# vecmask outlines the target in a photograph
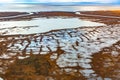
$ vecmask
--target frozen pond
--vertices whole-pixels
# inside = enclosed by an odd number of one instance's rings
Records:
[[[1,35],[5,35],[20,34],[28,34],[41,33],[46,32],[52,30],[60,29],[73,28],[88,26],[99,26],[106,25],[102,23],[98,23],[89,21],[82,20],[78,18],[36,18],[34,19],[33,19],[29,21],[8,21],[0,22],[0,33]]]

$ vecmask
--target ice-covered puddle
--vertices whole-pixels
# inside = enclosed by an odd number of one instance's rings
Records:
[[[106,24],[94,22],[82,20],[78,18],[36,18],[34,19],[33,19],[29,21],[6,21],[0,22],[0,34],[5,35],[10,34],[8,35],[13,34],[28,34],[39,33],[46,32],[52,30],[60,29],[75,28],[85,26],[102,26]]]

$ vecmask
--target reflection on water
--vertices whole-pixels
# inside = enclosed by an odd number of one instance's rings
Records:
[[[9,35],[12,34],[28,34],[39,33],[46,32],[52,30],[60,29],[71,28],[75,28],[83,26],[100,26],[105,25],[105,24],[88,21],[85,21],[78,18],[37,18],[29,21],[8,21],[0,22],[0,34],[8,35],[9,33]],[[27,26],[29,27],[26,27]]]

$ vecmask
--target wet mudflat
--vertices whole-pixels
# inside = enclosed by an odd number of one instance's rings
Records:
[[[54,30],[48,32],[33,34],[10,35],[6,35],[2,34],[0,37],[0,67],[0,76],[4,79],[11,80],[15,79],[16,80],[119,80],[120,78],[120,71],[119,73],[120,68],[119,64],[120,56],[119,58],[120,48],[120,28],[120,24],[118,24],[118,20],[116,23],[112,24],[108,24],[101,26],[93,26],[64,29]]]

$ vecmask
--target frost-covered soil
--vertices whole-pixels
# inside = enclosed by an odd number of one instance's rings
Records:
[[[27,35],[17,35],[5,36],[1,36],[0,40],[1,50],[0,49],[1,54],[0,59],[3,60],[9,60],[8,62],[12,61],[17,58],[19,59],[23,59],[29,57],[29,55],[34,54],[45,54],[52,53],[50,57],[52,59],[50,60],[55,60],[57,65],[62,69],[63,69],[67,72],[74,72],[78,71],[84,75],[84,76],[89,78],[92,73],[95,73],[94,75],[96,76],[96,74],[91,65],[90,63],[92,62],[92,55],[106,47],[109,47],[114,44],[120,40],[120,24],[116,24],[114,25],[103,26],[95,27],[83,27],[72,29],[68,29],[56,30],[44,33],[39,34]],[[112,51],[113,55],[119,54],[119,52],[114,54]],[[120,45],[117,45],[119,49]],[[3,65],[3,63],[0,64]]]
[[[75,75],[78,77],[73,79],[71,77],[71,80],[80,80],[81,76],[86,77],[83,79],[88,80],[119,80],[120,78],[119,70],[120,70],[119,62],[120,62],[120,36],[120,28],[119,19],[113,19],[105,18],[107,19],[101,18],[96,18],[94,19],[85,17],[85,19],[87,19],[93,21],[106,23],[107,24],[105,26],[95,26],[89,27],[91,26],[85,26],[77,28],[66,29],[54,30],[48,32],[42,33],[33,34],[19,35],[1,35],[0,38],[0,75],[7,75],[6,73],[10,65],[16,61],[17,60],[22,60],[27,59],[32,56],[38,54],[42,56],[46,56],[46,54],[48,59],[48,55],[53,68],[53,66],[58,67],[60,67],[56,69],[52,68],[54,70],[50,72],[53,74],[55,78],[49,78],[49,80],[56,80],[60,78],[60,80],[62,80],[62,78],[55,74],[59,73],[59,76],[65,72],[66,74],[70,74],[71,76]],[[67,78],[63,80],[68,80],[68,78]],[[53,62],[55,63],[53,65],[52,61]],[[46,59],[46,57],[45,58],[42,59]],[[46,64],[43,65],[46,66]],[[107,22],[109,23],[108,25]]]
[[[25,54],[32,52],[34,52],[34,54],[47,54],[49,52],[55,52],[58,48],[58,47],[66,52],[71,53],[77,52],[83,54],[91,54],[100,51],[102,48],[107,47],[108,47],[114,43],[115,43],[120,40],[120,36],[119,38],[120,32],[119,24],[114,24],[116,25],[107,26],[93,27],[89,27],[72,29],[68,29],[56,30],[49,32],[40,34],[26,35],[6,36],[1,36],[0,40],[2,45],[0,46],[6,46],[7,50],[4,54],[10,52],[17,52],[23,54],[24,50],[25,52]]]

